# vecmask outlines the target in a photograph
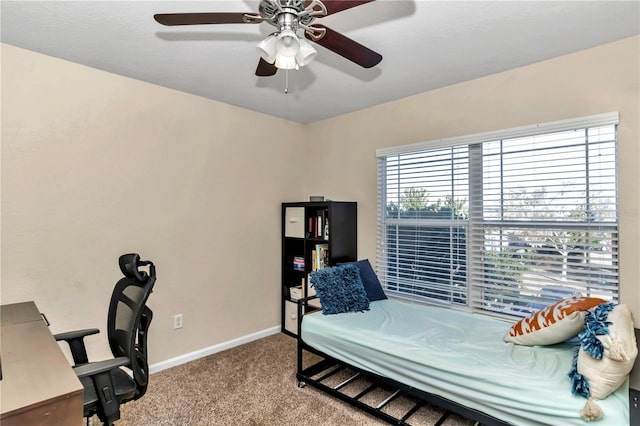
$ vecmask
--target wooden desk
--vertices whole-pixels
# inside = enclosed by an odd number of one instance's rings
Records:
[[[81,425],[83,421],[83,387],[42,318],[34,302],[26,302],[0,306],[0,320],[1,346],[0,351],[2,374],[0,382],[0,422],[2,426],[25,425]]]

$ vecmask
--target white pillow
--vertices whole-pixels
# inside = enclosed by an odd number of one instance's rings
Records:
[[[632,313],[626,304],[618,304],[608,315],[606,321],[612,323],[608,326],[609,334],[602,335],[595,337],[601,341],[604,349],[602,359],[595,359],[581,348],[578,355],[577,364],[578,373],[586,377],[589,383],[590,397],[597,400],[603,399],[616,390],[625,382],[632,368],[638,353],[634,330]]]
[[[604,414],[595,401],[605,398],[620,387],[627,379],[638,353],[633,324],[633,319],[630,309],[625,305],[603,304],[591,311],[585,322],[585,331],[580,334],[581,346],[574,360],[574,366],[569,374],[572,381],[572,390],[574,394],[579,394],[588,398],[586,403],[581,412],[583,419],[589,421],[600,419]],[[605,334],[597,334],[605,329],[609,331]]]
[[[503,341],[521,345],[550,345],[562,342],[576,336],[584,327],[584,320],[587,310],[606,302],[606,300],[581,296],[558,301],[534,313],[512,325]]]

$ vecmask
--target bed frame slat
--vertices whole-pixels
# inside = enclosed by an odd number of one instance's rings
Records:
[[[379,386],[377,383],[373,383],[365,389],[355,396],[353,398],[356,400],[358,400],[370,392],[375,389]]]
[[[426,404],[422,401],[418,401],[414,406],[414,407],[409,410],[401,419],[401,421],[405,422],[407,420],[421,408]]]
[[[399,395],[401,391],[398,388],[396,391],[387,398],[380,403],[375,407],[378,411],[379,410],[382,408],[398,396],[400,396]]]
[[[334,387],[334,390],[338,390],[342,388],[360,377],[361,375],[361,373],[356,373],[356,374],[350,377],[341,383]]]

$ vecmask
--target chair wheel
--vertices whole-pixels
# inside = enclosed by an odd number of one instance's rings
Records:
[[[306,385],[306,383],[302,381],[301,381],[299,382],[298,383],[298,388],[304,388]]]

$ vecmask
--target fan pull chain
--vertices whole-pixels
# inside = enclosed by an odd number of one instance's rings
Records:
[[[288,76],[289,71],[287,68],[285,71],[285,88],[284,93],[287,94],[288,94],[288,84],[289,86],[288,80],[289,74]]]

